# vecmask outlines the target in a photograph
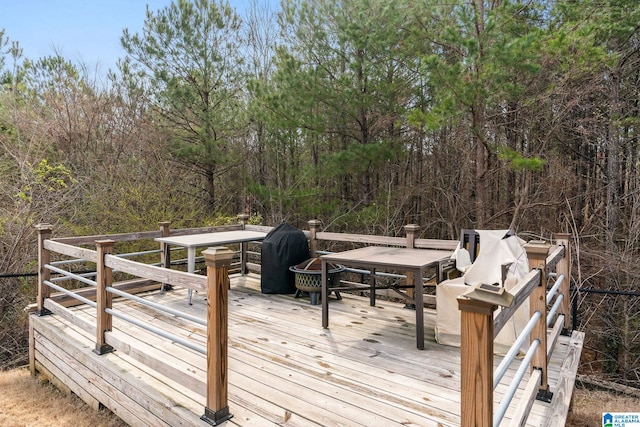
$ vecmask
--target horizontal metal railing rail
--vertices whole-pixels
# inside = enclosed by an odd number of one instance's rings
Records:
[[[67,280],[75,280],[90,286],[94,287],[96,286],[96,282],[85,277],[89,273],[79,274],[70,272],[49,264],[43,264],[45,269],[61,275],[62,276],[43,280],[43,284],[82,303],[86,304],[94,308],[96,307],[96,303],[72,290],[66,289],[53,282],[57,282]],[[57,265],[65,265],[59,263]]]
[[[124,253],[118,254],[114,254],[114,256],[117,256],[123,258],[128,258],[138,256],[148,255],[161,252],[160,249],[153,249],[155,250],[150,250],[134,252]]]
[[[559,309],[562,303],[565,295],[559,294],[553,306],[550,308],[546,318],[546,324],[548,328],[553,322]]]
[[[403,237],[392,237],[345,233],[323,232],[318,231],[315,235],[315,239],[324,241],[361,244],[406,247],[407,239]],[[413,247],[421,249],[451,250],[455,250],[458,244],[457,240],[420,239],[419,239],[413,239]]]
[[[531,362],[536,351],[540,345],[540,340],[535,339],[531,344],[519,366],[513,379],[510,383],[508,388],[495,413],[493,419],[493,426],[495,427],[499,426],[503,419],[509,406],[514,398],[515,394],[518,389]]]
[[[44,284],[64,294],[77,300],[94,308],[97,306],[96,302],[90,300],[70,290],[68,290],[49,281],[45,279]]]
[[[91,286],[96,286],[96,281],[91,280],[81,275],[66,271],[62,269],[53,266],[49,264],[45,264],[45,268],[56,273],[60,274],[69,279],[73,279]]]
[[[206,328],[207,324],[206,321],[202,319],[182,311],[176,310],[161,304],[156,303],[129,293],[119,290],[110,286],[105,288],[110,293],[135,302],[139,304],[153,309],[159,312],[170,314],[174,316],[188,320]]]
[[[63,276],[56,277],[51,279],[52,282],[58,282],[70,280],[74,280],[74,277],[67,275]],[[95,277],[97,273],[97,272],[93,271],[92,272],[78,273],[74,273],[78,276],[86,278],[89,277]]]
[[[564,279],[564,275],[560,274],[557,278],[554,284],[549,291],[548,290],[546,301],[548,305],[554,297],[558,292],[558,290],[560,287]]]
[[[105,312],[111,315],[127,322],[162,337],[182,345],[201,354],[206,354],[206,349],[203,347],[183,338],[147,323],[143,322],[132,316],[126,315],[126,314],[113,309],[106,308]]]
[[[510,348],[494,372],[494,377],[493,388],[495,389],[498,385],[507,371],[512,362],[514,361],[526,339],[529,338],[533,328],[542,315],[540,311],[536,311],[524,328],[523,331],[519,334],[514,343]]]

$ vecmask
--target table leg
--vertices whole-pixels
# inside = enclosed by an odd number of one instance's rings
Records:
[[[416,331],[417,349],[424,350],[424,316],[423,293],[423,273],[421,269],[417,269],[414,273],[414,300],[416,315]]]
[[[371,272],[369,280],[370,286],[370,306],[375,306],[376,300],[376,272],[375,268],[371,268]]]
[[[170,245],[166,243],[160,243],[161,253],[161,263],[164,268],[171,268],[170,251]],[[161,292],[164,292],[166,290],[170,290],[173,288],[172,285],[166,283],[162,283],[161,288]]]
[[[328,296],[328,287],[327,278],[328,280],[327,264],[326,260],[322,259],[321,264],[321,293],[322,315],[322,328],[328,328],[329,323]]]
[[[194,273],[195,271],[195,262],[196,248],[194,247],[188,247],[187,249],[188,261],[188,272],[190,273]],[[192,289],[188,289],[188,304],[192,306]]]
[[[409,286],[413,284],[414,282],[414,273],[412,272],[407,272],[406,277],[406,285]],[[411,298],[412,301],[415,301],[414,290],[414,288],[407,288],[406,292],[407,296],[407,297]],[[409,303],[408,300],[405,303],[405,308],[408,309],[415,309],[415,304],[413,303]]]
[[[240,246],[241,275],[245,276],[248,272],[246,268],[247,256],[247,252],[246,254],[247,248],[247,242],[242,242],[241,241]]]

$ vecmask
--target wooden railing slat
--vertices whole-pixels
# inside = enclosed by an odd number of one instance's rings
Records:
[[[193,289],[199,291],[206,291],[207,287],[207,278],[204,276],[154,266],[118,257],[113,255],[107,255],[105,258],[105,265],[116,270],[162,283],[168,283],[172,285]]]
[[[402,247],[405,246],[406,240],[405,238],[380,236],[366,235],[341,233],[325,232],[319,232],[315,234],[317,240],[360,243],[365,244],[375,244],[393,246],[398,246]]]
[[[558,263],[564,257],[565,253],[565,246],[553,246],[550,250],[550,254],[547,258],[545,262],[545,268],[547,273],[553,271]]]
[[[522,278],[510,292],[515,296],[510,307],[503,308],[494,318],[494,339],[521,305],[527,300],[533,291],[540,283],[540,270],[532,270],[523,279]]]
[[[161,237],[161,231],[144,231],[142,232],[108,234],[87,236],[69,237],[55,238],[51,240],[70,245],[94,245],[96,240],[112,240],[117,242],[150,239]]]
[[[63,243],[59,241],[55,240],[46,240],[44,243],[44,248],[50,251],[69,256],[73,258],[79,258],[84,259],[90,262],[97,262],[97,252],[94,250],[82,248],[73,245],[68,243]]]

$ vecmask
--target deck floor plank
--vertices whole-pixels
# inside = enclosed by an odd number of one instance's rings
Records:
[[[420,408],[422,401],[440,402],[440,416],[445,419],[452,418],[452,414],[447,415],[452,406],[457,407],[459,403],[458,393],[452,391],[448,400],[441,395],[427,397],[423,395],[424,381],[408,376],[399,374],[370,365],[355,365],[348,359],[327,350],[320,352],[313,347],[301,345],[289,338],[287,330],[281,337],[282,331],[279,327],[270,331],[269,337],[265,337],[264,331],[257,331],[253,328],[243,328],[241,339],[233,338],[229,339],[233,350],[229,356],[233,359],[239,355],[234,350],[245,351],[249,356],[258,355],[263,362],[268,362],[283,366],[287,370],[295,370],[307,376],[320,378],[324,381],[350,389],[357,390],[362,394],[370,396],[377,396],[382,403],[391,402],[410,411],[414,408]],[[183,334],[193,335],[194,328],[183,328]],[[137,314],[148,321],[153,319],[153,314],[141,315]],[[139,309],[129,308],[130,314]],[[413,383],[413,388],[407,387]]]

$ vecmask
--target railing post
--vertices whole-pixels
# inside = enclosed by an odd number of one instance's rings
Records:
[[[238,214],[238,218],[242,226],[242,229],[245,229],[246,226],[249,218],[251,216],[245,213],[240,213],[242,214]]]
[[[311,258],[315,258],[317,251],[317,242],[316,235],[321,225],[321,221],[317,219],[313,219],[308,222],[310,234],[309,238],[310,254]]]
[[[420,230],[420,226],[416,224],[408,224],[403,227],[405,228],[404,229],[406,234],[406,247],[409,248],[414,248],[415,246],[415,241],[417,232]]]
[[[242,276],[248,274],[247,261],[247,242],[240,242],[240,272]],[[242,213],[237,215],[240,221],[243,231],[246,227],[247,223],[250,216],[247,214]]]
[[[228,284],[229,280],[228,271],[234,253],[225,247],[216,247],[206,249],[203,254],[207,268],[207,292],[208,308],[207,317],[208,321],[207,328],[207,391],[205,412],[201,419],[212,425],[218,425],[234,416],[229,413],[228,400],[228,377],[227,373],[228,361]]]
[[[44,307],[45,299],[50,297],[50,288],[44,282],[50,280],[50,271],[44,266],[50,263],[50,251],[44,248],[44,242],[51,237],[52,231],[52,225],[47,223],[35,225],[38,233],[38,285],[37,306],[37,310],[36,314],[41,317],[52,313]]]
[[[96,325],[96,343],[94,352],[100,355],[114,351],[112,347],[107,344],[105,338],[105,333],[112,330],[112,315],[105,310],[112,308],[113,293],[107,292],[106,287],[112,286],[112,269],[105,265],[105,256],[113,253],[114,240],[96,240],[97,268],[96,283],[96,308],[97,312]]]
[[[410,249],[415,248],[415,239],[416,233],[420,230],[420,226],[416,224],[406,224],[404,228],[406,235],[406,247]],[[406,272],[406,282],[408,286],[414,284],[414,272]],[[407,288],[406,292],[409,297],[413,299],[415,294],[413,288]],[[404,308],[416,308],[414,303],[406,303]]]
[[[557,263],[556,270],[558,276],[562,274],[565,278],[560,286],[559,291],[564,297],[560,305],[558,313],[564,315],[564,324],[563,333],[568,334],[571,329],[572,321],[570,311],[570,302],[571,296],[570,292],[571,278],[571,256],[570,239],[571,235],[567,233],[555,233],[553,236],[557,244],[565,247],[564,257]]]
[[[170,268],[170,256],[169,245],[163,242],[160,243],[161,259],[161,265],[165,268]],[[161,237],[170,237],[170,226],[171,222],[167,221],[157,223],[160,225]]]
[[[527,255],[530,269],[538,269],[540,272],[540,283],[532,292],[529,297],[530,317],[538,310],[542,314],[534,326],[530,335],[530,343],[537,339],[540,343],[531,361],[531,370],[537,368],[541,370],[541,382],[538,397],[539,400],[546,400],[549,393],[548,387],[547,334],[547,329],[546,320],[547,314],[546,293],[547,289],[546,282],[546,259],[549,252],[550,244],[544,241],[533,240],[524,245]]]
[[[461,315],[461,427],[489,426],[493,425],[493,369],[494,324],[493,318],[497,305],[482,301],[473,300],[461,295],[458,299],[458,305]]]

